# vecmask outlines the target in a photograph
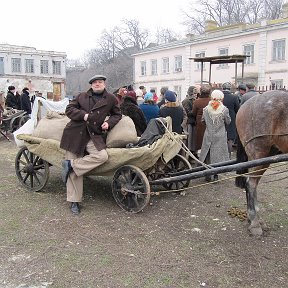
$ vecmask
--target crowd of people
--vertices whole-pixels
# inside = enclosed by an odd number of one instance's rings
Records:
[[[129,116],[133,121],[139,137],[144,133],[151,119],[170,116],[172,120],[172,131],[179,134],[187,134],[187,145],[193,157],[187,160],[191,160],[196,157],[201,161],[208,164],[225,161],[231,158],[232,147],[236,144],[237,135],[235,124],[235,118],[239,108],[247,100],[257,94],[252,83],[239,85],[237,93],[231,93],[231,83],[222,84],[222,91],[217,89],[212,91],[212,86],[205,84],[198,86],[189,86],[186,98],[181,102],[176,93],[166,87],[162,87],[158,96],[153,88],[148,92],[145,87],[141,86],[134,90],[131,85],[120,88],[112,94],[106,90],[106,77],[102,75],[95,75],[89,80],[90,88],[87,92],[81,93],[66,106],[66,116],[71,120],[64,129],[60,143],[60,147],[66,151],[65,158],[63,165],[62,177],[67,189],[67,201],[71,204],[70,209],[73,214],[79,214],[83,193],[83,176],[96,167],[105,163],[108,159],[105,140],[102,136],[103,132],[112,129],[120,120],[123,115]],[[8,86],[5,106],[20,110],[24,110],[30,115],[32,104],[28,88],[23,88],[20,96],[14,86]],[[212,178],[208,176],[207,181],[217,180],[218,176],[214,174]]]
[[[23,110],[29,115],[31,114],[33,101],[33,97],[30,98],[30,95],[29,88],[25,87],[22,90],[21,94],[16,90],[15,86],[11,85],[8,88],[7,95],[6,93],[5,107],[12,108],[18,110]]]

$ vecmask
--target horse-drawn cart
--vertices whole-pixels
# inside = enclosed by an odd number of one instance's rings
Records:
[[[237,115],[238,131],[241,142],[250,155],[246,160],[240,158],[220,163],[213,164],[208,166],[204,164],[198,167],[192,168],[189,162],[182,156],[178,154],[182,146],[181,135],[172,134],[169,130],[159,139],[151,145],[135,148],[108,148],[109,160],[92,171],[90,175],[113,175],[112,186],[112,193],[118,205],[125,210],[136,213],[142,210],[148,203],[151,195],[150,186],[160,185],[170,190],[175,189],[179,190],[187,188],[192,179],[235,171],[241,174],[248,172],[249,177],[243,182],[243,186],[237,185],[246,190],[248,220],[250,224],[249,229],[253,234],[258,235],[262,234],[261,222],[256,210],[257,204],[257,197],[256,188],[262,175],[271,163],[288,161],[288,154],[279,154],[280,152],[287,153],[287,115],[284,110],[288,103],[287,93],[282,91],[268,92],[250,99],[242,106]],[[46,185],[49,175],[49,166],[54,165],[61,168],[61,163],[64,158],[64,152],[59,147],[59,141],[38,138],[22,134],[17,137],[25,141],[25,146],[18,151],[15,163],[16,173],[21,183],[31,191],[39,191]],[[261,114],[257,109],[260,102],[264,104],[266,111],[276,111],[273,124],[271,118],[267,117],[268,113]],[[253,115],[253,125],[245,119],[240,121],[241,115]],[[255,147],[261,152],[259,155],[253,154]],[[245,130],[241,129],[241,123],[249,127]],[[274,110],[270,106],[276,106]],[[244,113],[248,109],[253,110]],[[271,131],[272,127],[277,131]],[[278,104],[287,101],[282,105]],[[265,106],[266,102],[270,104]]]
[[[4,110],[1,123],[0,124],[0,131],[3,136],[8,140],[10,141],[6,134],[9,132],[11,133],[18,129],[30,119],[29,115],[23,110],[17,110],[9,107]]]
[[[112,193],[118,205],[125,210],[136,213],[142,210],[149,202],[151,193],[149,181],[153,181],[165,177],[169,174],[192,168],[187,159],[178,153],[180,151],[182,143],[181,141],[182,135],[173,134],[168,130],[163,136],[152,144],[141,147],[127,148],[107,148],[108,157],[108,161],[91,171],[87,176],[113,176],[112,185]],[[53,166],[61,168],[62,160],[64,160],[64,150],[60,149],[60,142],[52,139],[37,138],[27,134],[21,134],[16,137],[24,141],[25,145],[19,150],[15,160],[15,166],[16,174],[21,184],[27,189],[31,191],[39,191],[44,188],[48,181],[49,177],[49,166]],[[162,185],[167,189],[182,189],[189,186],[189,180]]]

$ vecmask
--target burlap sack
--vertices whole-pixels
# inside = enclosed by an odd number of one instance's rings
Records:
[[[52,117],[52,115],[47,115],[47,117],[41,119],[38,123],[32,134],[32,136],[41,138],[46,139],[53,139],[59,141],[60,141],[63,133],[63,131],[66,125],[70,120],[67,116],[56,113],[58,115],[53,115],[56,117]]]
[[[129,117],[123,115],[121,120],[109,131],[107,135],[106,144],[108,148],[122,148],[126,147],[127,144],[131,143],[136,144],[138,141],[137,134],[133,120]]]

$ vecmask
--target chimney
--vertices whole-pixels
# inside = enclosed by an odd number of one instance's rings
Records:
[[[213,20],[206,20],[205,25],[206,23],[205,28],[205,32],[208,32],[216,29],[217,27],[217,22]]]
[[[195,35],[191,33],[187,33],[189,34],[186,34],[186,38],[190,41],[192,41],[194,39]]]

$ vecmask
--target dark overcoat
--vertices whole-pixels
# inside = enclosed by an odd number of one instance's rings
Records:
[[[145,130],[147,126],[145,117],[143,111],[138,107],[137,102],[136,100],[129,96],[124,96],[122,104],[121,102],[120,107],[122,114],[123,114],[130,117],[133,121],[136,129],[137,135],[137,136],[141,136]]]
[[[206,127],[204,123],[202,121],[203,110],[208,104],[210,100],[209,96],[204,98],[198,98],[194,101],[192,111],[192,113],[196,120],[196,151],[200,149],[201,149],[203,138]]]
[[[18,108],[18,104],[16,96],[10,91],[8,91],[6,98],[6,107],[8,107],[16,109]]]
[[[20,99],[21,106],[21,110],[23,110],[27,112],[27,114],[31,114],[32,109],[31,107],[31,103],[29,95],[29,91],[28,93],[25,89],[24,92],[21,94]]]
[[[106,149],[105,141],[103,135],[104,132],[101,127],[107,116],[109,116],[108,122],[110,130],[118,123],[122,116],[117,99],[113,94],[108,93],[105,88],[103,93],[103,97],[95,103],[92,97],[92,89],[87,90],[89,91],[80,94],[66,106],[66,114],[71,120],[64,129],[60,145],[62,149],[69,151],[79,156],[83,156],[88,142],[91,139],[98,150]],[[87,121],[84,121],[84,117],[88,112],[89,114]]]
[[[236,138],[236,125],[235,123],[236,115],[238,111],[240,106],[239,102],[238,97],[227,90],[223,90],[224,97],[223,102],[224,106],[225,106],[228,108],[231,121],[229,125],[226,125],[227,132],[227,136],[228,140],[235,140]]]

